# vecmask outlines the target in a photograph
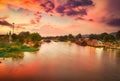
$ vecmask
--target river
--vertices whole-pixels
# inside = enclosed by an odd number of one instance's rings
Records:
[[[120,81],[120,50],[112,49],[97,48],[91,47],[84,47],[77,45],[73,43],[57,42],[52,42],[50,43],[43,43],[41,46],[39,51],[35,52],[26,52],[18,54],[17,53],[15,57],[0,57],[0,62],[1,60],[0,67],[0,81]]]

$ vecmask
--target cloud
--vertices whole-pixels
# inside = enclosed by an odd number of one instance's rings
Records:
[[[61,0],[12,0],[4,1],[6,0],[1,0],[0,3],[1,4],[0,7],[2,7],[2,5],[6,6],[6,8],[16,10],[22,9],[25,10],[29,10],[35,12],[40,11],[38,12],[44,13],[44,12],[56,14],[57,13],[61,15],[74,16],[82,16],[87,15],[87,11],[88,7],[93,6],[94,4],[92,0],[63,0],[65,1]]]
[[[5,16],[0,17],[0,25],[5,26],[12,26],[12,24],[5,20],[9,18],[9,15],[5,15]]]
[[[41,4],[42,7],[44,8],[45,12],[49,12],[53,10],[55,7],[54,3],[51,1],[50,0],[46,1],[46,2]]]
[[[115,18],[110,20],[109,20],[107,24],[113,26],[115,26],[120,27],[120,18]]]
[[[119,16],[120,17],[119,13],[120,15],[120,0],[108,0],[107,5],[107,9],[108,13],[112,15]]]
[[[41,17],[42,19],[41,12],[38,11],[34,13],[35,18],[31,19],[30,22],[32,24],[36,24],[40,23]]]
[[[100,14],[103,13],[105,13],[100,19],[101,22],[106,24],[112,27],[120,27],[120,14],[119,16],[120,12],[120,6],[119,8],[120,3],[120,0],[106,0],[106,4],[103,6],[105,6],[103,12],[100,12]]]
[[[93,1],[91,0],[68,0],[67,2],[67,6],[68,5],[72,7],[87,6],[93,5]]]
[[[17,10],[21,8],[26,10],[35,11],[42,11],[42,7],[41,9],[40,4],[42,4],[42,3],[46,1],[44,0],[6,0],[8,1],[4,0],[0,0],[0,7],[1,9],[4,5],[5,8],[2,9],[12,9]],[[1,6],[1,4],[2,4],[2,5]]]
[[[64,15],[77,17],[75,16],[79,17],[82,17],[86,15],[87,15],[87,11],[88,7],[94,6],[94,4],[92,0],[67,0],[67,2],[62,5],[58,5],[56,9],[56,12],[62,15],[63,16]]]
[[[82,9],[78,11],[75,10],[71,10],[66,13],[68,17],[69,16],[73,16],[77,15],[82,16],[87,15],[86,9]]]
[[[0,20],[4,20],[10,17],[8,16],[10,15],[6,15],[1,17],[0,16]]]
[[[7,26],[12,26],[12,24],[11,24],[5,20],[1,20],[3,21],[0,21],[0,25]]]

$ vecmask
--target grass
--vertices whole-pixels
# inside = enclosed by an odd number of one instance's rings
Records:
[[[0,43],[0,56],[4,54],[10,53],[23,52],[32,52],[40,50],[38,49],[40,48],[30,47],[21,45],[13,44],[4,43]]]
[[[8,52],[0,54],[0,57],[4,57],[9,58],[9,57],[18,58],[23,58],[24,55],[23,52],[11,52],[7,53]]]

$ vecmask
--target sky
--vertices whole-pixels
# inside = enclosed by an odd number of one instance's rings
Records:
[[[5,34],[12,30],[13,26],[13,23],[15,23],[14,26],[15,30],[14,31],[15,33],[19,33],[23,31],[36,32],[40,33],[41,36],[57,36],[71,34],[76,35],[80,33],[83,34],[92,34],[90,33],[99,34],[105,32],[109,33],[118,31],[119,29],[120,31],[120,10],[119,3],[120,5],[120,0],[0,0],[0,34]]]

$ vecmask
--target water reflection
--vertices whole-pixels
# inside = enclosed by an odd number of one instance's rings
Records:
[[[4,81],[6,80],[11,81],[15,80],[16,81],[42,81],[40,80],[45,81],[120,81],[119,74],[120,76],[120,68],[119,70],[120,64],[120,57],[118,57],[119,51],[117,50],[106,49],[100,48],[86,47],[82,47],[72,43],[59,42],[55,43],[56,42],[53,42],[49,43],[45,43],[41,46],[39,51],[31,53],[27,52],[23,53],[22,56],[24,56],[20,59],[16,59],[17,60],[12,59],[12,57],[7,58],[2,56],[0,60],[4,58],[4,60],[0,65],[0,79]],[[19,58],[19,54],[18,57]]]
[[[23,59],[24,55],[24,53],[22,52],[18,52],[14,53],[9,53],[1,55],[0,56],[0,62],[5,61],[16,61],[22,59]]]

